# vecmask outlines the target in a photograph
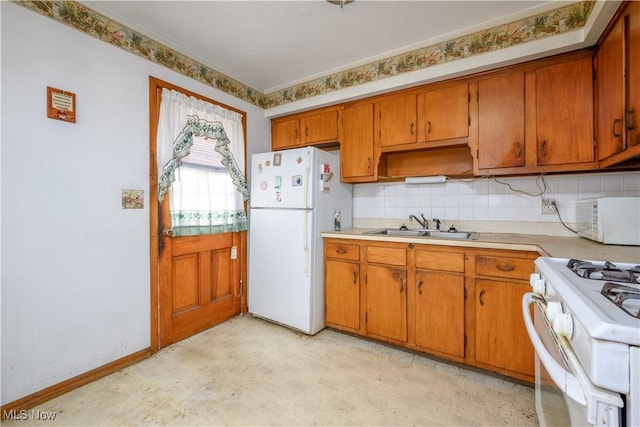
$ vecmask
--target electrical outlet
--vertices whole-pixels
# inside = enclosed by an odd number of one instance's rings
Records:
[[[552,215],[556,214],[556,212],[555,199],[545,198],[541,198],[541,214],[544,215]]]

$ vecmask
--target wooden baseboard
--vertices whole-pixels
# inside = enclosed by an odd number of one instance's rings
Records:
[[[54,398],[108,375],[121,369],[136,363],[150,356],[152,352],[150,348],[147,348],[134,353],[92,370],[54,385],[32,394],[12,402],[6,404],[1,406],[2,415],[1,419],[5,419],[5,414],[15,413],[16,411],[27,410]]]

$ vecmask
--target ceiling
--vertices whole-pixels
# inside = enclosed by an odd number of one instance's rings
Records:
[[[358,0],[343,6],[330,4],[324,0],[260,1],[227,0],[223,1],[87,1],[82,3],[99,13],[186,55],[263,93],[271,92],[325,75],[498,25],[561,7],[572,2],[568,1],[480,1],[392,1]]]

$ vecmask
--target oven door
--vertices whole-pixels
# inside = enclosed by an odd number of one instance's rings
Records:
[[[621,426],[620,412],[624,402],[619,394],[602,389],[592,384],[566,339],[555,334],[546,317],[544,301],[532,293],[528,293],[523,296],[522,310],[526,328],[536,353],[535,380],[535,390],[536,410],[539,426]],[[530,304],[534,303],[534,319],[531,318]]]

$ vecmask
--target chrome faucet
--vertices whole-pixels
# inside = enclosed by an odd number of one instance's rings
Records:
[[[414,219],[423,227],[421,228],[427,229],[428,227],[428,222],[426,218],[425,219],[424,214],[421,213],[422,220],[412,214],[409,215],[409,219]]]
[[[434,218],[432,221],[436,224],[435,225],[436,230],[440,231],[441,227],[441,221],[438,219]]]

